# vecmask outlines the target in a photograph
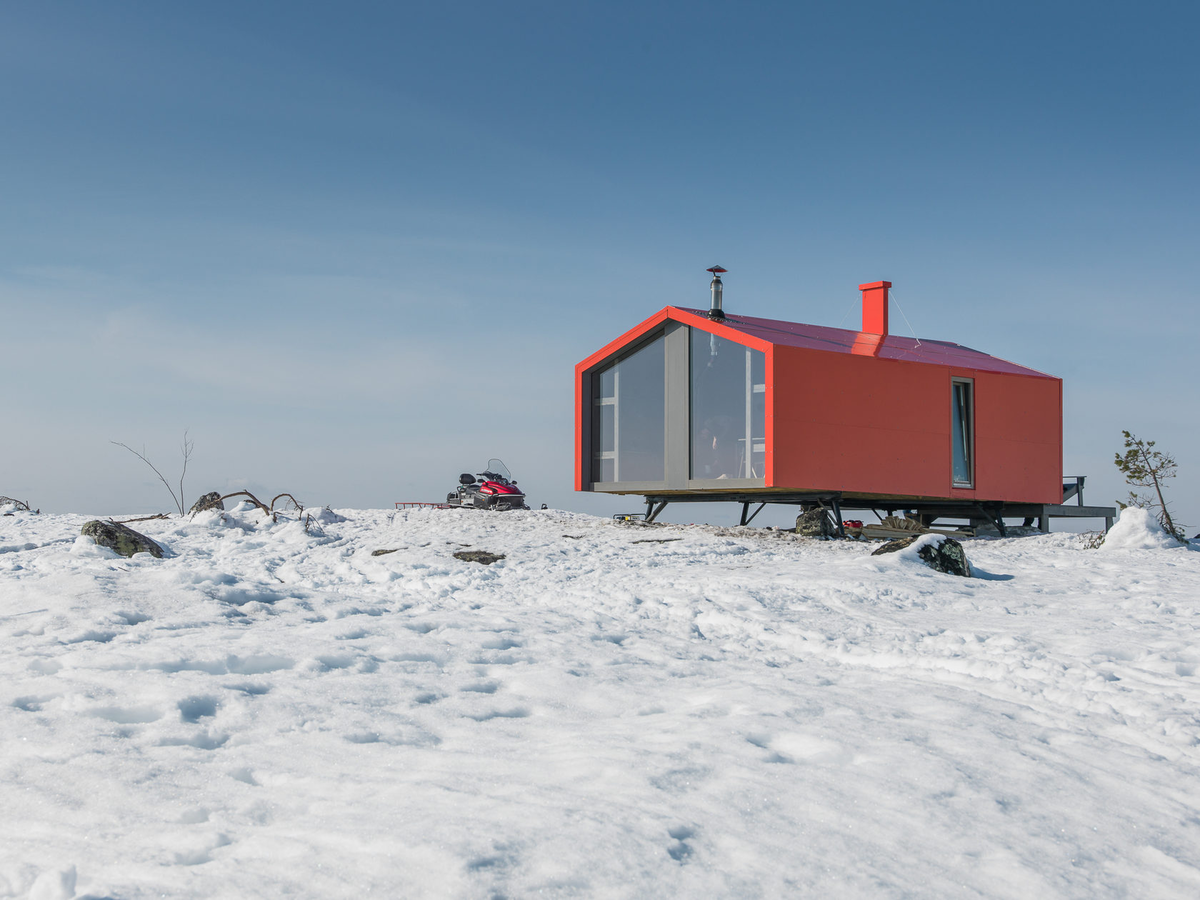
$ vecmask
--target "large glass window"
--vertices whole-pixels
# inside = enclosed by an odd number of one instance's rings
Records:
[[[765,478],[765,353],[693,327],[691,331],[690,361],[691,479]]]
[[[969,487],[973,486],[973,382],[967,379],[955,379],[951,381],[952,393],[952,427],[951,431],[952,449],[952,472],[953,482],[956,486]]]
[[[596,482],[660,482],[665,480],[665,340],[660,337],[593,375],[592,462],[592,480]]]

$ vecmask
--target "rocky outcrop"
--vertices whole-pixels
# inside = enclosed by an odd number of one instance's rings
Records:
[[[468,550],[453,553],[454,558],[464,561],[480,563],[484,565],[489,565],[498,561],[505,559],[505,554],[496,554],[485,551]]]
[[[961,543],[950,537],[935,538],[927,541],[917,548],[917,556],[928,566],[938,572],[965,577],[972,577],[971,568]],[[871,555],[877,556],[902,550],[921,540],[927,535],[916,535],[891,541],[876,549]]]
[[[109,521],[92,520],[81,528],[81,534],[92,538],[97,545],[110,549],[124,557],[132,557],[135,553],[145,552],[156,558],[162,558],[163,554],[162,548],[151,539],[123,525]]]
[[[802,536],[815,537],[830,537],[837,533],[837,528],[828,510],[820,508],[803,511],[796,519],[795,533]]]
[[[225,510],[220,493],[214,491],[202,495],[193,505],[190,510],[191,513],[201,512],[214,509],[221,510]]]

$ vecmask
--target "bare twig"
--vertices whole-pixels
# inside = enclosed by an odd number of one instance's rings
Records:
[[[27,502],[4,496],[0,496],[0,505],[11,503],[17,511],[31,511],[31,508]]]
[[[184,498],[184,479],[194,446],[194,441],[188,440],[188,430],[185,429],[181,449],[183,459],[182,468],[179,485],[179,503],[181,516],[183,514]]]
[[[161,513],[143,517],[121,520],[120,521],[110,518],[109,521],[115,524],[127,524],[136,522],[167,519],[170,517],[166,514]]]
[[[248,497],[255,507],[262,511],[265,514],[271,514],[271,510],[249,491],[242,490],[228,494],[221,497],[221,501],[238,496],[243,496]]]
[[[168,490],[179,511],[180,515],[184,515],[184,510],[182,498],[182,478],[180,495],[177,497],[174,490],[161,473],[146,456],[144,452],[140,453],[122,442],[110,441],[110,442],[127,450],[132,453],[148,465]],[[184,465],[186,471],[187,456],[185,454]],[[185,445],[186,443],[186,431],[185,433]]]

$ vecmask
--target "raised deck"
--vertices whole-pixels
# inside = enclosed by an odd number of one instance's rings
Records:
[[[1063,500],[1075,498],[1076,504],[1038,504],[997,501],[964,501],[933,498],[865,495],[839,492],[780,492],[765,490],[682,492],[663,492],[643,495],[647,504],[646,521],[653,522],[669,503],[735,502],[743,505],[740,524],[747,525],[767,505],[795,505],[806,509],[825,505],[832,512],[841,534],[843,512],[861,510],[892,515],[898,510],[912,513],[927,525],[941,518],[962,519],[994,525],[1002,535],[1006,534],[1005,518],[1020,518],[1031,524],[1036,521],[1041,532],[1049,532],[1052,518],[1086,518],[1105,519],[1105,531],[1110,529],[1116,516],[1116,507],[1083,506],[1084,476],[1067,476],[1074,481],[1064,482]],[[749,509],[757,504],[753,512]]]

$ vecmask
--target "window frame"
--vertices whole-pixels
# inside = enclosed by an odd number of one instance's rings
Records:
[[[696,479],[691,477],[691,333],[695,330],[711,333],[691,323],[669,318],[580,373],[580,391],[581,411],[586,410],[579,423],[580,477],[581,490],[618,494],[643,494],[662,491],[697,492],[742,490],[766,487],[767,443],[770,403],[770,353],[734,339],[739,348],[763,353],[760,384],[751,384],[746,393],[748,418],[754,418],[756,406],[762,421],[749,423],[759,425],[760,434],[750,442],[751,472],[755,470],[755,454],[762,471],[752,477]],[[603,468],[612,454],[604,449],[598,419],[607,398],[600,397],[600,378],[612,368],[660,338],[664,340],[664,418],[663,427],[664,465],[663,480],[635,481],[620,480],[617,459],[611,463],[616,481],[602,481]],[[619,390],[614,386],[614,422],[619,416]],[[620,439],[614,426],[614,442]],[[747,376],[754,374],[747,365]],[[613,448],[619,455],[619,443]]]
[[[951,388],[950,471],[952,488],[963,490],[974,490],[976,482],[976,456],[975,423],[976,419],[975,378],[954,376],[951,379]],[[955,427],[956,421],[959,417],[960,405],[962,410],[961,434],[963,441],[963,451],[969,480],[963,481],[958,479],[955,469],[956,440]],[[965,401],[961,405],[959,401],[960,389]]]
[[[689,488],[711,489],[717,487],[754,487],[765,486],[766,422],[766,352],[747,344],[687,325],[688,335],[687,448]],[[738,432],[741,436],[735,441],[743,446],[738,454],[740,461],[739,470],[736,474],[722,478],[706,477],[697,474],[695,442],[696,436],[695,413],[696,396],[694,380],[695,334],[711,339],[716,338],[736,347],[744,354],[744,367],[743,384],[744,400]],[[759,394],[763,395],[762,423],[754,423],[755,397]],[[762,382],[754,382],[754,353],[762,358]],[[763,453],[763,473],[754,474],[755,453]],[[761,424],[762,436],[755,436],[755,424]]]
[[[665,378],[668,350],[665,342],[663,347],[664,367],[664,476],[661,480],[649,481],[622,481],[620,477],[620,374],[618,367],[621,363],[646,349],[659,340],[666,341],[667,331],[664,326],[648,332],[590,370],[586,377],[590,380],[591,416],[588,439],[589,482],[595,491],[600,485],[606,488],[620,486],[625,489],[660,489],[666,485],[667,455],[666,391]],[[611,406],[613,410],[613,450],[596,449],[602,445],[597,418],[602,406]],[[603,374],[613,369],[614,384],[612,397],[601,397],[600,382]],[[608,482],[600,480],[597,476],[602,474],[603,460],[612,459],[614,481]]]

